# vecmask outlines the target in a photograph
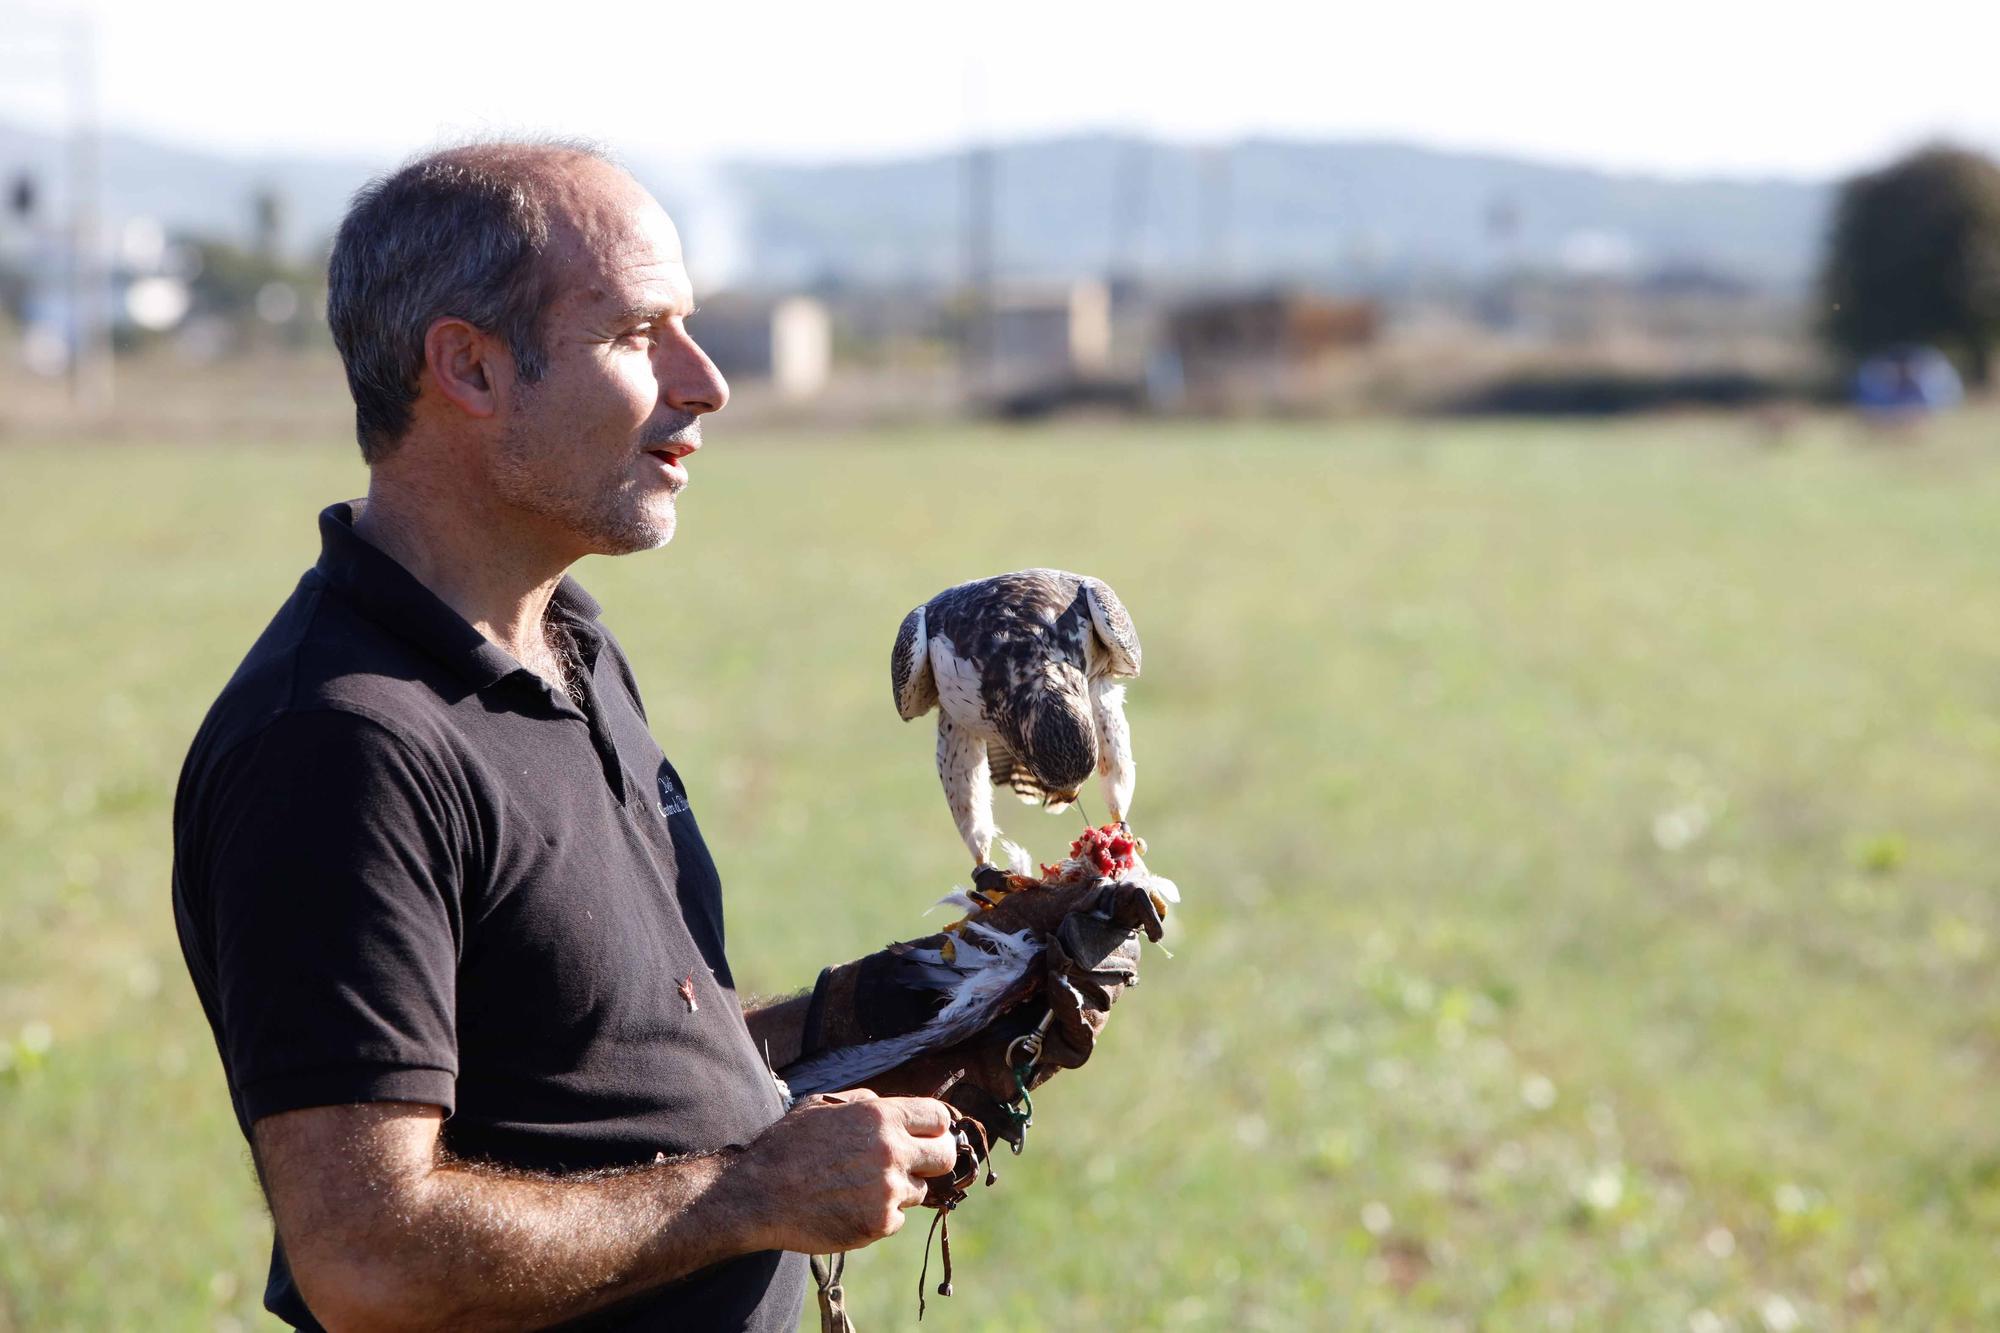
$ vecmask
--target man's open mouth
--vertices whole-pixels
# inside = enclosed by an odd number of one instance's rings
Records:
[[[657,465],[672,487],[677,490],[686,485],[689,479],[687,471],[681,458],[677,458],[674,452],[666,449],[644,451]]]

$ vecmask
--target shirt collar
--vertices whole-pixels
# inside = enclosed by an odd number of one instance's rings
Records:
[[[316,568],[323,578],[373,620],[452,667],[475,690],[482,690],[525,668],[513,656],[491,642],[400,563],[362,537],[354,530],[355,503],[343,502],[330,505],[318,515],[322,549]],[[601,606],[570,577],[565,574],[553,594],[552,603],[583,635],[595,639]]]

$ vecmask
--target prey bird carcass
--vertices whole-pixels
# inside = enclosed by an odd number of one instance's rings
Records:
[[[975,861],[975,879],[992,880],[991,849],[1000,832],[993,814],[994,788],[1008,786],[1024,801],[1056,812],[1070,807],[1094,771],[1113,825],[1127,820],[1137,778],[1121,683],[1140,674],[1141,648],[1133,622],[1113,590],[1097,578],[1039,567],[964,583],[938,594],[905,616],[892,651],[892,684],[897,710],[906,722],[938,708],[937,769],[958,830]]]

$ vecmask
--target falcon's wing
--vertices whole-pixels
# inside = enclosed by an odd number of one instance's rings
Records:
[[[1141,647],[1135,626],[1121,601],[1108,585],[1097,579],[1085,577],[1082,581],[1084,594],[1097,637],[1109,654],[1112,676],[1138,677],[1141,665]]]
[[[938,704],[938,694],[930,663],[929,638],[926,627],[926,606],[918,606],[905,617],[899,630],[892,653],[892,687],[899,715],[905,722],[921,716]]]

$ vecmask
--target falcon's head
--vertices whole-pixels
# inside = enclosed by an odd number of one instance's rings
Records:
[[[1021,756],[1047,795],[1043,804],[1059,810],[1075,802],[1080,788],[1096,770],[1098,757],[1095,733],[1082,691],[1056,689],[1039,692],[1024,721]]]

